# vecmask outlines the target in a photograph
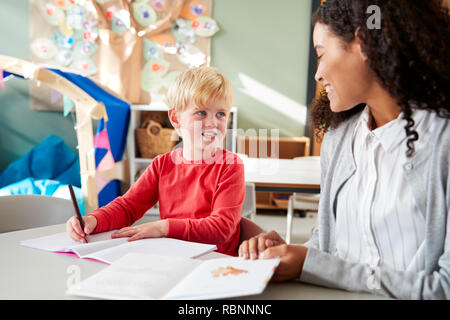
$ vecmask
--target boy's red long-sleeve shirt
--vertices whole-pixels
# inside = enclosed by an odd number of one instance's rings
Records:
[[[240,232],[239,225],[241,217],[241,210],[245,195],[244,167],[241,159],[233,153],[223,149],[218,149],[215,156],[200,163],[185,160],[182,156],[182,148],[156,157],[135,184],[133,184],[126,194],[117,198],[107,205],[90,213],[98,219],[95,233],[129,226],[142,217],[145,212],[159,201],[160,219],[168,219],[168,237],[184,240],[211,244],[215,244],[221,253],[232,255],[237,255],[237,251]]]

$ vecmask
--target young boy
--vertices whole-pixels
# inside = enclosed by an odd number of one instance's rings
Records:
[[[165,100],[169,108],[168,116],[173,126],[183,139],[183,147],[156,157],[138,180],[123,196],[117,197],[114,201],[84,217],[85,230],[81,230],[80,224],[76,218],[69,219],[66,224],[67,231],[71,238],[77,241],[84,241],[84,236],[88,234],[123,228],[113,233],[112,237],[130,237],[129,241],[145,238],[158,237],[167,237],[196,242],[215,244],[221,253],[237,256],[237,250],[240,232],[241,209],[245,194],[244,168],[241,160],[234,154],[221,148],[224,139],[233,98],[232,88],[228,79],[210,67],[200,67],[187,70],[178,76],[169,89]],[[155,205],[158,200],[161,220],[130,227],[136,221],[141,218],[148,209]]]

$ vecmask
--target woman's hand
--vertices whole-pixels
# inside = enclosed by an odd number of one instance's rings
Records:
[[[283,244],[285,244],[285,242],[279,234],[272,230],[267,233],[262,233],[242,242],[239,248],[238,253],[239,251],[239,256],[245,258],[243,259],[248,259],[249,257],[254,260],[258,258],[260,253],[271,247]]]
[[[167,220],[160,220],[156,221],[142,224],[136,226],[126,227],[119,230],[115,232],[111,235],[112,238],[116,238],[129,237],[128,241],[134,241],[139,239],[150,238],[155,238],[166,237],[168,233],[168,224]]]
[[[283,244],[281,245],[267,248],[267,249],[260,253],[259,258],[264,259],[268,259],[278,257],[280,257],[280,263],[275,272],[271,280],[275,282],[280,282],[284,281],[298,278],[301,274],[303,266],[307,253],[307,247],[296,245],[291,245]]]
[[[82,230],[80,223],[77,217],[73,216],[66,223],[66,231],[71,239],[81,242],[86,242],[85,236],[88,240],[87,235],[94,231],[97,225],[97,220],[93,215],[82,216],[85,226],[84,230]]]
[[[299,277],[302,271],[303,265],[307,252],[307,248],[302,246],[294,245],[287,245],[283,239],[279,234],[272,230],[267,233],[262,233],[247,240],[243,241],[239,248],[239,256],[248,259],[249,257],[252,259],[268,259],[278,257],[280,257],[280,263],[275,272],[271,280],[271,281],[278,282],[294,279]]]

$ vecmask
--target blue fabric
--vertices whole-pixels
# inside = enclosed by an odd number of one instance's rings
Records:
[[[10,75],[14,75],[15,77],[19,77],[23,79],[24,79],[24,77],[20,75],[11,73],[6,71],[3,71],[3,77],[5,78]]]
[[[77,74],[62,71],[55,69],[49,69],[72,82],[82,89],[97,101],[104,103],[108,117],[106,125],[111,148],[111,152],[116,163],[121,160],[125,149],[130,115],[130,105],[124,101],[115,97],[102,89],[89,79]],[[103,118],[98,122],[97,133],[98,133],[105,128],[105,122]]]
[[[121,188],[120,181],[118,180],[113,180],[107,184],[101,191],[98,196],[98,201],[99,207],[105,206],[106,205],[113,200],[118,196],[121,194]]]
[[[75,186],[81,187],[80,168],[78,156],[66,145],[62,139],[54,135],[50,135],[42,141],[40,145],[35,147],[25,155],[12,163],[0,174],[0,188],[19,181],[29,177],[37,179],[47,179],[56,180],[64,184],[71,184]]]
[[[31,194],[51,196],[59,198],[67,199],[71,200],[70,192],[67,184],[63,184],[58,181],[47,179],[43,180],[31,178],[27,178],[2,188],[0,188],[0,196],[14,195],[27,194]],[[84,200],[82,190],[78,187],[74,186],[73,189],[82,215],[85,215]]]

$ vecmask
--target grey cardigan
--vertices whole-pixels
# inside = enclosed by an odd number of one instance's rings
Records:
[[[352,291],[367,292],[402,299],[450,299],[450,222],[448,218],[450,207],[450,119],[439,118],[425,150],[415,153],[403,167],[406,176],[412,188],[416,202],[426,217],[425,252],[425,270],[418,272],[405,272],[383,267],[373,268],[365,264],[346,261],[336,255],[335,231],[336,227],[336,203],[337,195],[342,186],[355,172],[352,148],[352,132],[361,114],[357,114],[343,123],[337,128],[326,133],[321,147],[321,192],[317,225],[310,240],[306,244],[308,251],[299,281]]]

